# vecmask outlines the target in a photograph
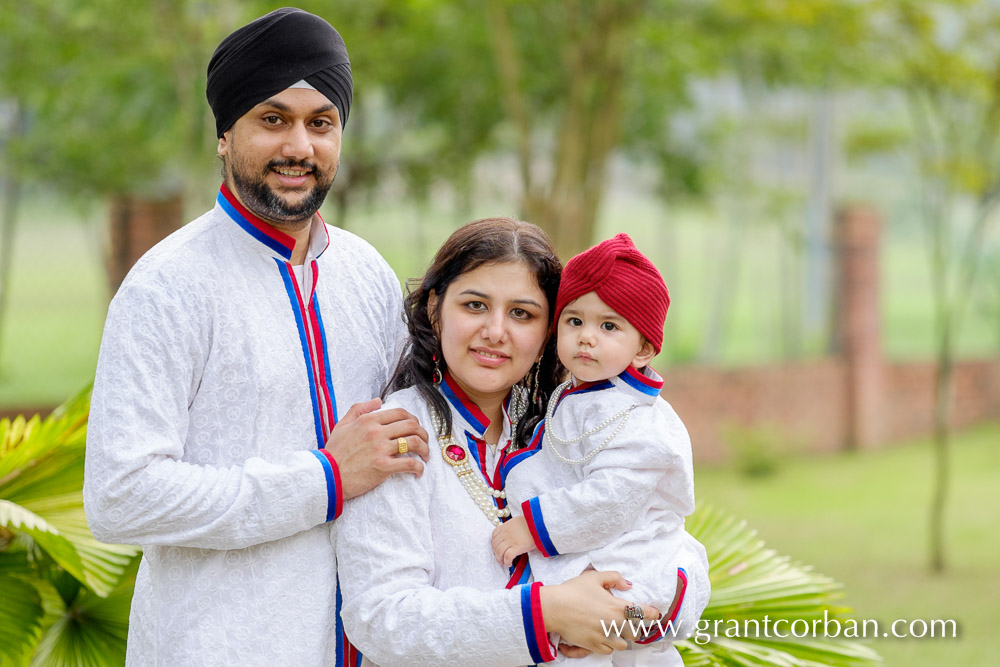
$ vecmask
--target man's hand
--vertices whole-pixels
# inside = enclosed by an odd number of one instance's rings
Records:
[[[516,557],[529,552],[536,547],[525,519],[520,516],[511,519],[495,528],[491,540],[494,556],[500,564],[506,567],[510,567]]]
[[[326,444],[326,448],[337,462],[345,501],[369,491],[391,475],[397,473],[410,473],[422,475],[424,462],[428,460],[427,433],[410,413],[402,409],[394,409],[376,412],[381,406],[381,400],[377,398],[365,402],[354,404],[334,427]],[[406,438],[408,454],[399,455],[399,438]]]

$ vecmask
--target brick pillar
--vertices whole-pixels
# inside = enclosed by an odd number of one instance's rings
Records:
[[[132,197],[116,197],[112,199],[110,213],[110,231],[106,267],[111,294],[115,293],[128,272],[138,259],[155,244],[180,227],[183,221],[183,208],[181,196],[177,195],[166,199],[155,200]]]
[[[846,368],[847,423],[845,430],[845,448],[852,449],[869,447],[879,444],[883,435],[883,400],[885,365],[881,343],[880,312],[880,261],[879,254],[881,219],[874,209],[861,206],[853,206],[842,210],[837,214],[838,270],[840,299],[839,326],[840,346]]]

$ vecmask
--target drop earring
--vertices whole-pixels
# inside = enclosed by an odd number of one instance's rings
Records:
[[[531,401],[533,405],[540,408],[542,405],[542,399],[540,393],[540,359],[535,365],[533,379],[531,383]]]
[[[432,355],[432,359],[434,366],[431,378],[432,382],[435,386],[440,385],[443,379],[443,377],[440,368],[438,357],[437,357],[436,353]]]

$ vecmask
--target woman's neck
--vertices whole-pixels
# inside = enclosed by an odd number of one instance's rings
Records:
[[[467,386],[454,376],[448,373],[447,381],[451,387],[457,391],[460,400],[470,402],[476,406],[485,418],[489,420],[489,424],[483,436],[486,441],[491,444],[496,444],[501,436],[504,426],[504,405],[509,395],[509,390],[504,392],[494,391],[481,392],[472,387]]]
[[[490,424],[484,434],[484,438],[488,444],[497,444],[503,430],[503,421],[504,417],[503,412],[503,402],[499,401],[494,405],[480,405],[478,406],[490,420]]]

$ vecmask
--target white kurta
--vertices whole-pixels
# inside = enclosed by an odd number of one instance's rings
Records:
[[[293,240],[252,216],[222,187],[215,208],[156,245],[133,268],[110,305],[99,358],[90,416],[84,494],[90,527],[100,540],[141,545],[144,554],[137,578],[130,619],[128,662],[135,665],[332,665],[338,656],[336,563],[328,523],[343,507],[335,461],[320,451],[337,417],[355,403],[378,395],[394,369],[404,337],[399,282],[371,245],[348,233],[314,220],[302,286],[289,263]]]
[[[537,600],[538,584],[528,584],[526,574],[519,572],[514,587],[505,590],[512,573],[497,563],[489,546],[494,526],[472,499],[452,466],[443,459],[426,404],[414,387],[389,396],[386,407],[401,407],[412,413],[429,432],[430,459],[421,478],[397,474],[370,492],[349,502],[335,527],[343,596],[342,618],[349,637],[368,659],[384,667],[399,665],[474,665],[478,667],[522,665],[553,659]],[[447,377],[441,388],[451,406],[455,439],[466,445],[481,478],[496,481],[505,456],[492,457],[481,438],[490,424],[487,418]],[[508,442],[511,424],[505,420],[500,447]]]
[[[537,428],[531,448],[516,461],[506,478],[506,491],[512,512],[525,516],[538,550],[530,555],[531,572],[536,579],[553,584],[564,582],[591,566],[598,571],[617,570],[634,584],[630,591],[613,593],[631,601],[650,604],[665,612],[675,597],[679,567],[686,582],[675,622],[678,639],[694,630],[709,597],[708,565],[703,546],[686,532],[683,520],[695,509],[691,447],[688,432],[670,405],[659,396],[663,380],[650,369],[644,374],[631,368],[610,380],[579,384],[550,399],[557,402],[552,419]],[[636,650],[669,652],[653,664],[669,664],[678,660],[670,635]],[[635,405],[620,429],[606,445],[586,461],[574,463],[599,448],[620,424],[622,412]],[[569,441],[603,424],[607,425],[579,442],[564,444],[552,440],[552,434]]]

